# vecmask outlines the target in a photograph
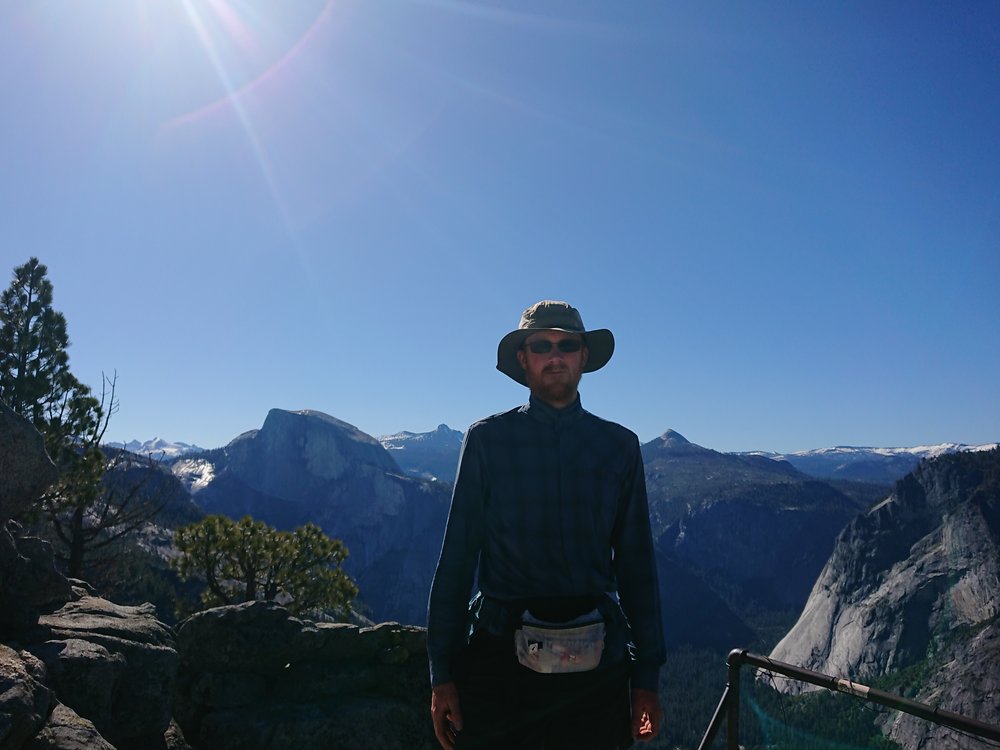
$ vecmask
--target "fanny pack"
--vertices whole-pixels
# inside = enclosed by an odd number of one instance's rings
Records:
[[[554,622],[538,619],[527,609],[522,613],[520,626],[514,630],[514,641],[517,658],[520,664],[537,673],[553,674],[583,672],[595,669],[599,665],[604,650],[606,630],[604,618],[596,608],[591,611],[565,622]]]
[[[526,668],[543,673],[586,671],[596,668],[603,658],[602,668],[632,660],[631,634],[625,617],[614,594],[584,597],[508,600],[498,600],[478,592],[470,602],[468,638],[477,632],[502,640],[513,639],[517,658]]]

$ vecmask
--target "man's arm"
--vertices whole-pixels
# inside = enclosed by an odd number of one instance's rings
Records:
[[[631,625],[637,653],[632,682],[634,688],[654,693],[658,690],[659,670],[665,659],[665,650],[658,583],[642,460],[637,437],[633,437],[627,480],[614,535],[615,569],[622,607]]]
[[[474,430],[470,428],[464,439],[442,548],[432,584],[428,608],[428,629],[427,638],[432,686],[453,682],[451,671],[451,661],[465,640],[468,623],[468,605],[482,541],[482,518],[484,495],[482,473]]]

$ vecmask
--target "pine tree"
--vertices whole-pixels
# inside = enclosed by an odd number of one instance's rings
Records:
[[[85,570],[103,561],[95,554],[136,529],[160,511],[165,501],[142,491],[139,485],[125,487],[101,481],[106,472],[134,460],[123,452],[116,452],[109,463],[100,445],[111,416],[117,409],[114,378],[104,378],[100,399],[73,375],[69,367],[67,324],[64,315],[53,308],[53,287],[47,276],[47,267],[34,257],[14,270],[12,283],[0,296],[0,399],[34,424],[44,438],[47,451],[59,470],[59,479],[39,501],[56,544],[55,554],[71,577],[81,577]]]
[[[277,530],[248,516],[237,522],[220,515],[213,515],[175,531],[174,544],[181,554],[170,562],[184,580],[199,579],[207,585],[201,599],[206,606],[233,604],[257,599],[280,600],[292,613],[331,612],[342,614],[359,590],[341,567],[349,552],[341,541],[328,537],[314,524],[308,523],[290,532]]]
[[[15,268],[11,284],[0,296],[0,399],[16,412],[31,421],[44,437],[49,454],[61,469],[68,470],[80,462],[80,445],[96,434],[102,423],[101,402],[69,371],[68,342],[65,316],[53,309],[53,287],[47,276],[47,267],[32,256],[24,265]]]

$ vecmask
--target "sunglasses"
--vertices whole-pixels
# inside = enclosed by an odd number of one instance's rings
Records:
[[[539,339],[527,343],[527,347],[533,354],[546,354],[551,352],[554,347],[563,353],[571,353],[578,352],[582,348],[583,342],[579,339],[564,339],[557,342],[553,342],[545,339]]]

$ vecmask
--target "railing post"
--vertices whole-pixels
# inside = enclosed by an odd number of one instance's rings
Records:
[[[728,667],[727,700],[727,750],[739,750],[739,725],[740,703],[740,672],[742,651],[734,650],[729,655],[727,662]]]

